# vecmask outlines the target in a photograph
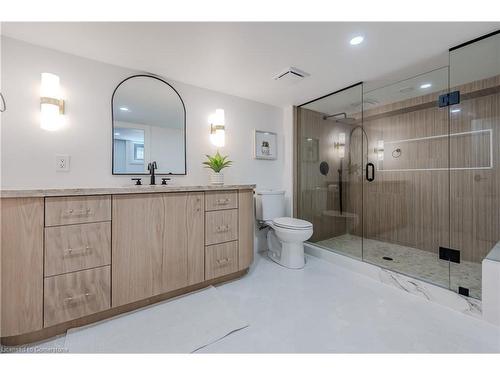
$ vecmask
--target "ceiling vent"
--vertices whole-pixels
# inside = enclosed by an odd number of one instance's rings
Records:
[[[290,67],[285,69],[274,77],[274,80],[282,82],[294,83],[298,82],[307,77],[311,75],[310,74],[297,68],[293,67]]]

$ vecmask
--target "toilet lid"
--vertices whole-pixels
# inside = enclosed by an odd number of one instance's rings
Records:
[[[313,226],[310,222],[303,220],[295,218],[287,217],[279,217],[281,218],[276,218],[273,220],[273,224],[279,227],[291,229],[309,229]]]

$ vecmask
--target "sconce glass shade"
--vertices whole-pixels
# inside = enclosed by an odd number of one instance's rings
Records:
[[[52,131],[58,130],[62,124],[59,106],[53,104],[43,103],[42,102],[41,106],[40,127],[45,130]]]
[[[341,146],[345,145],[346,139],[346,134],[344,133],[339,133],[339,143]]]
[[[345,152],[346,134],[344,133],[339,133],[338,140],[338,151],[340,159],[345,157]]]
[[[217,129],[210,134],[210,139],[213,145],[217,147],[224,147],[225,145],[225,130],[223,129]]]
[[[384,160],[384,142],[383,140],[379,140],[377,144],[377,149],[376,149],[379,162]]]
[[[60,80],[58,76],[50,73],[41,73],[41,87],[40,91],[41,103],[40,127],[45,130],[52,131],[58,130],[62,125],[62,118],[61,114],[64,113],[64,102],[60,98]]]
[[[223,109],[217,109],[215,112],[213,119],[213,125],[220,125],[224,126],[225,124],[225,114]]]
[[[60,98],[60,77],[51,73],[41,73],[41,89],[40,96],[43,97],[58,99]]]
[[[211,126],[210,135],[210,139],[212,144],[217,147],[225,147],[225,115],[223,109],[217,109],[214,114],[209,117],[209,121]]]
[[[339,156],[340,158],[344,158],[345,156],[345,146],[340,146],[339,151]]]

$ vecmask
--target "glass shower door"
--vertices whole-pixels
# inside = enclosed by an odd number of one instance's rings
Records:
[[[323,248],[362,260],[362,172],[362,84],[358,84],[297,107],[297,189],[297,216],[312,223],[314,227],[314,234],[309,241]]]
[[[368,162],[365,167],[365,176],[363,184],[363,260],[376,265],[444,287],[449,288],[449,262],[439,258],[440,247],[449,248],[449,121],[447,108],[439,108],[438,99],[441,94],[448,92],[448,68],[445,67],[364,93],[363,127],[368,147]]]
[[[450,51],[450,92],[460,91],[459,103],[449,106],[450,118],[450,212],[451,226],[450,247],[460,251],[460,258],[450,264],[450,288],[456,292],[476,298],[481,298],[481,262],[495,246],[500,246],[500,59],[500,33],[468,45]]]

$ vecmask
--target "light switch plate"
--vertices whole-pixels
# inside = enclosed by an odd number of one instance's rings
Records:
[[[68,155],[67,155],[60,154],[56,155],[56,171],[59,172],[68,172],[70,169],[70,156]]]

